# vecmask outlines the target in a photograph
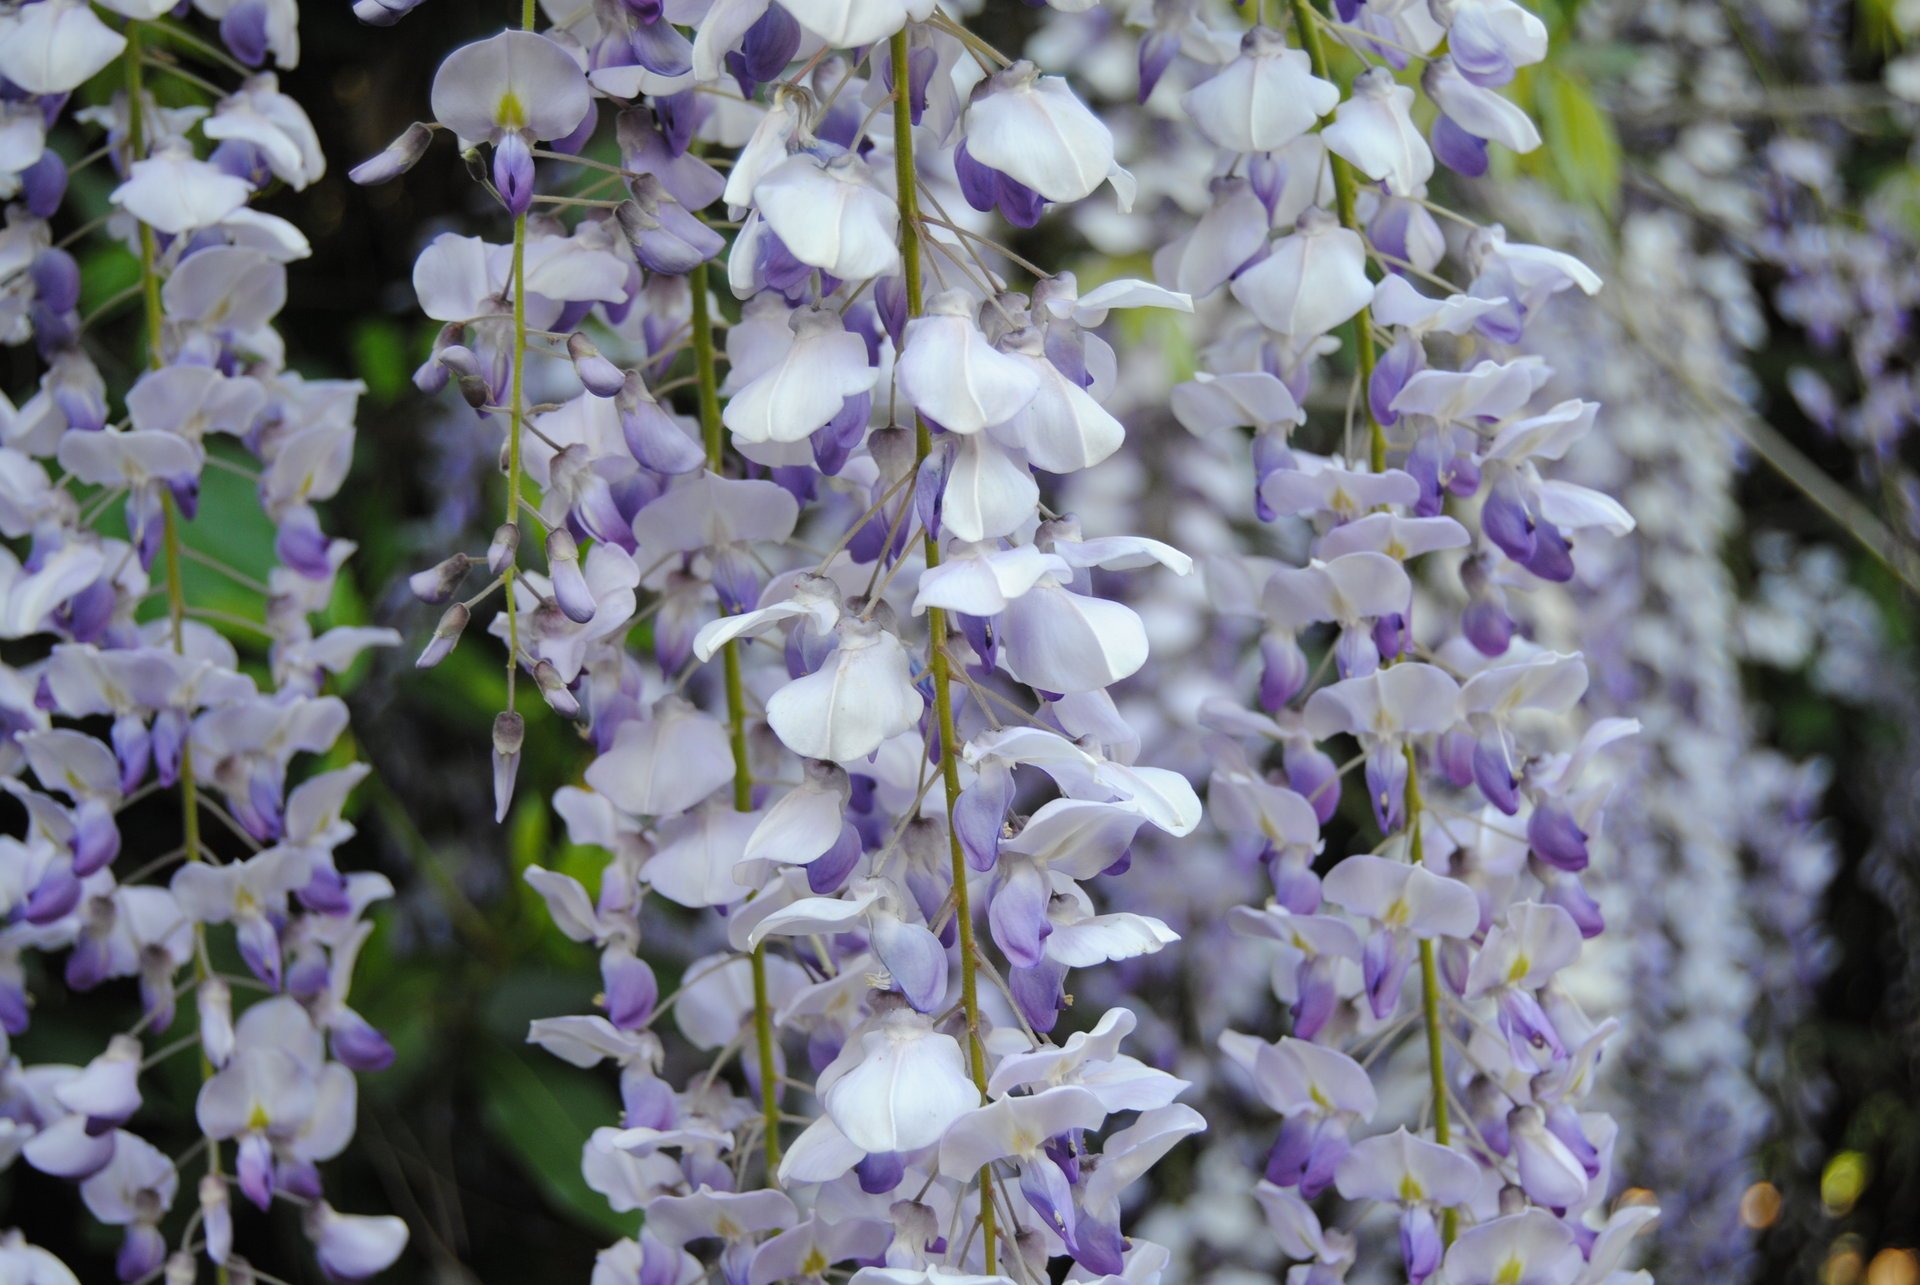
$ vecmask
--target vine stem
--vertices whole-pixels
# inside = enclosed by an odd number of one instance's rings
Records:
[[[946,649],[947,622],[944,609],[928,608],[929,670],[932,678],[961,963],[962,1001],[967,1029],[970,1073],[984,1101],[986,1097],[988,1078],[980,1027],[975,930],[971,907],[967,864],[953,816],[961,790],[958,768],[959,747],[953,711],[951,664]],[[910,99],[909,38],[904,28],[891,37],[895,171],[901,223],[901,249],[908,318],[921,316],[924,306],[920,258],[920,233]],[[980,1175],[982,1224],[986,1274],[997,1272],[996,1217],[989,1194],[991,1173],[984,1167]],[[925,421],[915,414],[915,475],[932,451],[931,435]],[[924,539],[925,561],[930,570],[940,564],[939,540],[929,531]]]
[[[1418,944],[1422,994],[1422,1002],[1435,1139],[1442,1146],[1450,1145],[1451,1134],[1444,1057],[1444,1030],[1441,1024],[1439,979],[1434,944],[1430,938],[1422,938]],[[1408,773],[1404,805],[1408,814],[1409,860],[1417,864],[1421,859],[1420,811],[1422,802],[1418,781],[1418,762],[1412,743],[1408,742],[1404,750]],[[1450,1206],[1442,1212],[1442,1244],[1451,1246],[1457,1231],[1458,1211]]]
[[[724,462],[724,438],[719,397],[714,331],[709,294],[709,265],[702,261],[690,274],[692,346],[695,358],[699,416],[709,469],[717,473]],[[781,1159],[779,1081],[774,1072],[774,1040],[766,961],[766,943],[754,947],[750,960],[754,1006],[754,1032],[758,1057],[767,1174],[771,1183]],[[721,647],[730,745],[734,764],[733,793],[736,811],[751,812],[753,780],[749,755],[744,687],[737,640],[729,640]]]
[[[1373,412],[1369,391],[1377,359],[1371,324],[1370,307],[1363,307],[1352,322],[1361,388],[1361,402],[1369,427],[1370,463],[1373,473],[1383,472],[1386,467],[1388,445],[1384,429]],[[1324,80],[1333,81],[1321,27],[1323,19],[1309,0],[1291,0],[1296,25],[1314,74]],[[1365,240],[1367,235],[1356,217],[1356,174],[1346,159],[1328,152],[1335,190],[1336,211],[1340,224]]]
[[[171,490],[162,490],[163,555],[167,573],[166,596],[171,644],[176,654],[184,654],[187,611],[182,572],[183,555],[178,508]],[[162,304],[155,235],[149,224],[139,224],[139,270],[147,334],[147,370],[159,370],[165,363]],[[143,57],[143,24],[130,20],[126,32],[127,44],[122,54],[125,67],[128,121],[127,145],[129,166],[145,152]],[[183,739],[178,773],[184,852],[189,861],[204,861],[195,770],[190,736]],[[204,924],[193,924],[195,986],[205,982],[210,972]],[[223,1175],[219,1142],[206,1136],[208,1172],[217,1178]],[[201,1082],[210,1080],[215,1070],[203,1051],[200,1058]],[[230,1278],[225,1265],[215,1265],[218,1285],[228,1285]]]

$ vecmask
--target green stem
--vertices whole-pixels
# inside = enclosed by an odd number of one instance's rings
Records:
[[[1361,385],[1360,400],[1369,428],[1371,470],[1377,473],[1385,470],[1388,444],[1383,427],[1373,413],[1368,394],[1377,359],[1369,308],[1363,307],[1352,322]],[[1320,25],[1322,19],[1309,0],[1291,0],[1295,21],[1315,75],[1330,82],[1333,78]],[[1329,152],[1329,160],[1334,183],[1337,215],[1341,225],[1365,239],[1366,234],[1356,214],[1356,180],[1354,171],[1346,160]]]
[[[508,446],[508,470],[504,522],[517,525],[521,491],[523,426],[525,418],[524,397],[524,373],[528,334],[525,305],[525,272],[526,216],[522,214],[515,217],[512,251],[513,302],[512,306],[513,334],[510,402],[510,438]],[[514,709],[519,655],[518,618],[515,585],[518,552],[502,572],[507,621],[506,710]]]
[[[166,593],[171,644],[177,654],[184,654],[187,611],[182,570],[183,557],[179,515],[171,490],[162,490],[163,552],[167,577]],[[163,320],[156,242],[151,226],[139,225],[139,267],[147,333],[147,368],[155,371],[165,364]],[[128,165],[143,157],[145,141],[142,23],[128,22],[123,55],[128,105]],[[190,737],[182,745],[178,777],[185,856],[191,861],[205,860],[201,837],[196,774]],[[196,923],[193,928],[196,985],[204,983],[210,973],[204,925]],[[223,1172],[219,1142],[207,1137],[208,1172],[217,1177]],[[200,1061],[203,1084],[215,1071],[203,1051]],[[230,1277],[225,1266],[215,1266],[218,1285],[228,1285]]]
[[[1418,946],[1422,991],[1422,1001],[1435,1138],[1441,1146],[1450,1145],[1451,1136],[1440,1009],[1440,990],[1435,948],[1431,939],[1421,939]],[[1405,798],[1409,829],[1409,860],[1418,863],[1421,859],[1420,811],[1422,803],[1418,782],[1418,758],[1409,742],[1404,750],[1408,773]],[[1452,1245],[1457,1229],[1457,1211],[1449,1206],[1442,1214],[1442,1244]]]
[[[946,649],[947,623],[945,610],[931,607],[927,613],[929,636],[929,670],[933,684],[961,964],[962,1000],[968,1035],[969,1064],[973,1080],[985,1100],[988,1078],[980,1027],[975,931],[968,885],[969,872],[953,815],[962,789],[958,771],[959,745],[953,711],[951,664]],[[920,316],[924,308],[915,158],[910,110],[909,41],[905,28],[892,36],[890,52],[894,72],[893,103],[896,181],[901,217],[901,250],[908,317]],[[981,1214],[986,1274],[997,1271],[996,1217],[990,1197],[990,1171],[981,1170]],[[931,435],[925,421],[915,414],[916,474],[931,452]],[[938,540],[929,532],[924,540],[925,562],[930,569],[941,564]]]
[[[709,267],[703,261],[690,273],[691,329],[695,360],[699,415],[709,470],[718,472],[724,461],[724,435],[719,398],[714,332],[709,295]],[[754,1031],[759,1064],[766,1164],[769,1181],[773,1181],[781,1159],[779,1084],[774,1069],[774,1036],[766,966],[765,942],[755,946],[750,958],[754,1003]],[[724,643],[722,655],[730,744],[734,764],[733,795],[736,811],[751,812],[753,783],[748,744],[744,684],[737,640]]]

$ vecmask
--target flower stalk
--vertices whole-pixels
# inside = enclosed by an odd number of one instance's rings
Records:
[[[1388,445],[1384,429],[1373,411],[1368,393],[1377,361],[1370,307],[1362,307],[1352,321],[1359,382],[1359,405],[1369,427],[1369,458],[1372,472],[1385,471]],[[1321,26],[1325,20],[1309,0],[1290,0],[1303,46],[1310,59],[1313,74],[1325,80],[1333,79]],[[1346,159],[1330,152],[1328,157],[1335,190],[1336,212],[1341,225],[1365,239],[1366,232],[1357,215],[1355,170]]]
[[[929,640],[929,672],[932,680],[958,938],[962,1005],[966,1024],[969,1071],[984,1101],[988,1092],[988,1076],[980,1029],[977,944],[968,881],[968,868],[954,812],[962,791],[958,768],[960,744],[954,721],[951,662],[946,647],[947,623],[945,610],[934,606],[926,611]],[[908,318],[920,317],[924,310],[916,168],[910,103],[909,36],[904,28],[891,37],[895,177],[900,211],[901,251]],[[996,1224],[990,1170],[982,1168],[980,1209],[986,1272],[994,1273],[997,1261]],[[923,467],[932,450],[931,433],[923,417],[915,413],[915,475]],[[939,539],[930,530],[924,537],[924,554],[928,569],[940,566]]]

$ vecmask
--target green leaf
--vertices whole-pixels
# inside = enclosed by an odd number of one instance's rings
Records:
[[[410,369],[407,340],[400,326],[390,319],[377,317],[360,321],[354,328],[351,339],[355,372],[366,385],[370,396],[378,402],[391,402],[403,394],[410,385]]]
[[[598,1078],[542,1055],[544,1063],[536,1070],[522,1054],[501,1047],[483,1053],[479,1063],[486,1126],[522,1163],[552,1206],[584,1227],[615,1238],[633,1235],[640,1216],[615,1214],[602,1196],[591,1190],[581,1173],[581,1156],[593,1129],[616,1121],[620,1107],[612,1091]]]
[[[1574,200],[1589,203],[1610,214],[1617,208],[1621,183],[1621,146],[1610,119],[1595,101],[1585,80],[1563,69],[1551,68],[1542,76],[1536,89],[1537,105],[1543,125],[1543,136],[1556,179],[1564,194]]]

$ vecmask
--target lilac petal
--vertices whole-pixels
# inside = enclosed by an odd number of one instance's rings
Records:
[[[651,966],[632,955],[610,950],[602,959],[602,975],[609,1021],[622,1030],[636,1030],[644,1028],[652,1016],[658,997],[658,984]]]
[[[855,1165],[855,1172],[862,1191],[870,1195],[881,1195],[892,1191],[900,1184],[905,1172],[905,1160],[899,1153],[887,1152],[867,1155]]]
[[[802,29],[780,4],[769,4],[765,13],[748,29],[739,49],[740,69],[746,80],[757,86],[775,80],[796,55],[803,36]],[[752,97],[752,91],[746,90],[747,97]]]
[[[1443,734],[1438,743],[1438,765],[1448,782],[1456,789],[1463,788],[1475,781],[1474,754],[1478,743],[1471,733],[1463,728],[1455,728]]]
[[[128,1225],[124,1238],[115,1258],[116,1275],[120,1281],[137,1281],[155,1274],[166,1258],[167,1244],[159,1229],[150,1223],[135,1222]]]
[[[628,381],[617,401],[623,437],[630,453],[644,468],[671,475],[694,472],[705,466],[704,450],[649,396],[639,396],[637,375]]]
[[[810,890],[817,895],[827,895],[839,889],[854,870],[863,854],[863,845],[859,832],[851,822],[843,822],[838,839],[826,853],[805,867]]]
[[[39,219],[49,219],[57,212],[64,200],[67,191],[68,173],[64,160],[50,147],[43,152],[39,159],[22,171],[20,178],[25,204],[30,214]]]
[[[1558,530],[1551,525],[1543,524],[1537,528],[1535,541],[1531,556],[1524,560],[1527,569],[1540,578],[1557,583],[1565,583],[1573,579],[1574,569],[1570,546]]]
[[[1441,1235],[1431,1210],[1421,1204],[1403,1209],[1399,1224],[1399,1238],[1403,1261],[1410,1285],[1423,1285],[1439,1268],[1444,1247]]]
[[[1475,741],[1471,760],[1473,779],[1488,802],[1507,816],[1516,815],[1519,807],[1518,781],[1511,769],[1503,736],[1497,732]]]
[[[355,1072],[370,1072],[383,1070],[392,1065],[396,1053],[385,1035],[358,1014],[348,1010],[335,1020],[330,1031],[329,1045],[336,1060]]]
[[[1403,828],[1405,820],[1405,792],[1407,777],[1407,765],[1399,747],[1390,741],[1369,749],[1366,756],[1365,777],[1376,822],[1383,834],[1397,833]]]
[[[1531,992],[1506,987],[1499,994],[1497,1004],[1499,1024],[1515,1061],[1521,1067],[1541,1067],[1566,1056],[1566,1048],[1557,1029]]]
[[[1335,984],[1335,959],[1330,956],[1315,956],[1303,962],[1296,975],[1297,999],[1293,1007],[1293,1036],[1311,1041],[1324,1026],[1338,1004],[1338,996]]]
[[[282,977],[282,959],[281,942],[270,920],[260,914],[252,914],[236,920],[236,941],[243,960],[254,975],[276,992],[280,989]]]
[[[270,1207],[274,1188],[274,1175],[271,1145],[264,1133],[249,1131],[240,1138],[236,1163],[237,1176],[242,1192],[255,1206],[263,1211]]]
[[[1562,871],[1575,872],[1585,869],[1589,862],[1588,837],[1565,806],[1550,800],[1540,800],[1528,820],[1527,833],[1529,845],[1534,854]]]
[[[933,1013],[945,1000],[948,978],[948,955],[938,938],[924,925],[907,922],[892,916],[876,916],[872,925],[871,942],[875,954],[891,975],[895,984],[917,1011]]]
[[[1259,688],[1260,707],[1268,713],[1276,713],[1294,699],[1305,686],[1310,673],[1309,661],[1292,632],[1269,631],[1262,635],[1260,646],[1262,666]]]
[[[985,767],[956,799],[952,817],[970,866],[979,871],[991,870],[997,859],[1006,815],[1014,795],[1014,780],[1010,769]]]
[[[954,166],[961,191],[970,206],[983,213],[990,212],[995,208],[999,192],[998,173],[974,159],[963,140],[954,152]]]
[[[1586,889],[1577,875],[1564,874],[1548,879],[1544,899],[1547,904],[1555,905],[1566,911],[1578,927],[1583,938],[1589,939],[1599,936],[1605,929],[1605,920],[1601,907]]]
[[[119,856],[119,823],[103,799],[81,799],[81,805],[73,810],[73,874],[83,879],[96,870],[101,870]]]
[[[1076,1241],[1078,1214],[1073,1199],[1073,1191],[1065,1173],[1051,1158],[1044,1156],[1029,1157],[1022,1165],[1019,1182],[1020,1189],[1028,1204],[1040,1217],[1043,1224],[1053,1230],[1072,1248]]]
[[[1392,408],[1392,403],[1405,386],[1408,379],[1426,366],[1424,345],[1410,332],[1402,335],[1379,359],[1368,385],[1369,404],[1377,421],[1389,428],[1398,422],[1399,416]]]
[[[1341,796],[1341,785],[1337,766],[1329,755],[1310,742],[1290,740],[1283,748],[1282,764],[1290,787],[1309,802],[1320,825],[1326,825],[1337,809]]]
[[[505,134],[495,145],[492,163],[492,181],[509,213],[517,216],[525,214],[531,205],[534,194],[535,168],[529,144],[518,131]]]
[[[1533,557],[1537,535],[1536,524],[1514,479],[1509,475],[1500,479],[1491,489],[1482,511],[1481,524],[1483,533],[1510,558],[1524,565]]]
[[[36,255],[30,268],[30,277],[39,302],[56,314],[73,310],[79,302],[81,282],[79,268],[72,255],[62,249],[49,247]]]
[[[1004,862],[989,907],[989,924],[994,940],[1017,967],[1033,967],[1042,960],[1045,938],[1053,931],[1047,912],[1051,897],[1047,874],[1032,861]]]
[[[21,913],[27,923],[38,925],[51,924],[67,917],[79,903],[83,891],[81,882],[70,864],[57,864],[48,869],[29,894]]]
[[[218,24],[222,41],[235,58],[249,68],[259,68],[264,62],[268,51],[269,37],[268,28],[269,12],[265,0],[243,0],[226,11]]]
[[[1515,629],[1515,623],[1501,604],[1491,594],[1474,598],[1462,613],[1462,632],[1480,653],[1489,657],[1498,657],[1505,654],[1510,646]]]
[[[1432,149],[1436,158],[1449,169],[1465,177],[1474,178],[1482,176],[1489,169],[1488,142],[1471,134],[1459,126],[1448,116],[1443,113],[1436,116],[1431,132]]]
[[[1153,30],[1141,39],[1137,57],[1139,80],[1138,101],[1143,104],[1151,95],[1159,80],[1179,52],[1180,36],[1174,31]]]
[[[1412,955],[1410,943],[1406,935],[1396,931],[1381,930],[1374,933],[1366,943],[1362,960],[1364,983],[1374,1017],[1384,1020],[1397,1009]]]
[[[1032,968],[1012,967],[1009,976],[1009,986],[1019,1010],[1036,1032],[1045,1034],[1053,1030],[1064,1002],[1064,981],[1067,969],[1049,959]]]
[[[630,38],[633,57],[639,65],[662,77],[673,78],[684,75],[692,70],[692,44],[671,22],[660,21],[651,23],[642,22],[634,25]]]

